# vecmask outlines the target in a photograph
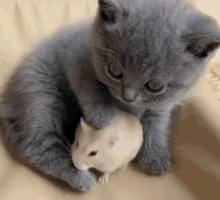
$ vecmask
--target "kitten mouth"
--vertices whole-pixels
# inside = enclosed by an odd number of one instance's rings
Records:
[[[150,103],[147,101],[143,101],[141,102],[142,101],[138,102],[137,98],[136,100],[132,102],[128,102],[124,101],[122,97],[119,95],[117,94],[120,93],[116,90],[110,89],[109,90],[113,97],[114,97],[118,100],[125,104],[132,106],[143,107],[143,104]]]
[[[136,101],[130,102],[124,101],[123,98],[116,96],[114,97],[116,98],[123,103],[131,106],[141,106],[141,104],[140,104]]]
[[[112,96],[119,100],[121,100],[119,94],[118,96],[118,91],[116,90],[112,90],[114,89],[109,88],[109,90]]]

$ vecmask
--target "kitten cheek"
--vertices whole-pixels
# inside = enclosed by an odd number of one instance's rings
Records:
[[[109,90],[112,96],[116,97],[117,99],[117,95],[118,96],[116,92],[110,88],[109,89]]]
[[[109,89],[109,90],[112,96],[119,100],[121,100],[121,93],[110,88]]]

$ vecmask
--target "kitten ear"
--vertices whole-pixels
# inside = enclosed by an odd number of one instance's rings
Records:
[[[100,19],[104,22],[108,24],[114,24],[116,21],[116,16],[118,11],[117,10],[116,6],[109,0],[98,0],[99,8],[99,13]]]
[[[216,36],[208,34],[196,33],[198,34],[189,34],[185,36],[184,35],[184,40],[186,43],[187,44],[185,50],[191,53],[196,57],[202,59],[202,58],[206,58],[211,53],[215,51],[220,45],[220,38],[217,38],[220,36]]]
[[[182,33],[181,39],[186,45],[185,47],[185,51],[187,51],[191,53],[196,57],[200,59],[206,58],[220,46],[220,30],[216,23],[212,18],[207,16],[202,16],[204,17],[195,18],[188,23],[187,26],[188,32],[183,34]]]
[[[83,130],[88,131],[92,130],[91,129],[91,127],[86,123],[82,117],[81,116],[80,123],[80,124]]]

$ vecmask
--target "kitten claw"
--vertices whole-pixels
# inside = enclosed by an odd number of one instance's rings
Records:
[[[139,162],[143,168],[147,169],[150,173],[155,174],[161,174],[165,173],[169,171],[171,165],[170,162],[169,158],[165,157],[160,158],[158,161],[157,161],[153,159],[148,159],[148,161],[144,160],[144,159]]]
[[[170,159],[170,155],[168,150],[164,149],[162,155],[155,155],[154,153],[154,157],[151,156],[147,154],[146,150],[142,151],[136,158],[138,162],[142,167],[144,169],[145,169],[152,174],[162,174],[168,172],[171,166]]]

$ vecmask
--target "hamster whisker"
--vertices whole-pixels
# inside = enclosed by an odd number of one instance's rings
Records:
[[[72,147],[70,146],[72,146],[67,138],[66,140],[65,138],[66,143],[69,149],[70,148],[71,150]]]
[[[69,152],[70,150],[70,148],[65,146],[65,145],[57,143],[56,146],[57,146],[66,152]]]
[[[70,151],[66,153],[67,157],[67,158],[64,159],[68,160],[73,160],[71,159],[72,155]]]

